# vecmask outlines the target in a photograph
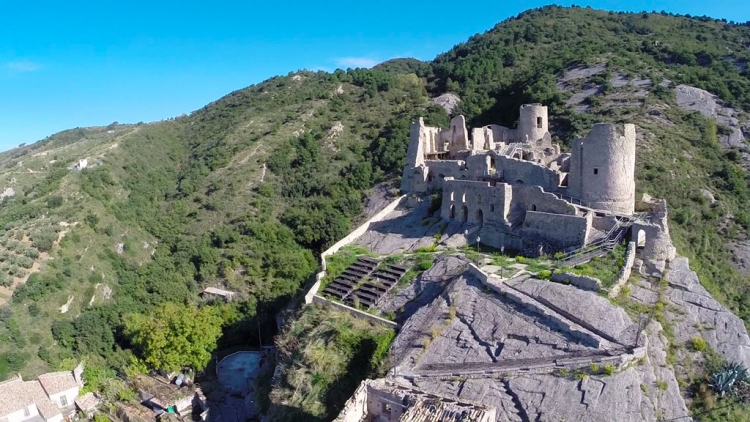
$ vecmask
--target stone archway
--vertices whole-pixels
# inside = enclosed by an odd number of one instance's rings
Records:
[[[638,229],[635,240],[636,240],[636,245],[637,249],[642,249],[644,248],[646,244],[646,239],[647,241],[645,230],[641,229]]]
[[[483,211],[481,208],[477,210],[477,220],[480,226],[482,226],[484,220]]]
[[[462,208],[462,220],[463,222],[467,222],[468,220],[468,208],[465,204]]]
[[[455,219],[455,205],[452,204],[450,207],[449,212],[449,218],[451,219]]]

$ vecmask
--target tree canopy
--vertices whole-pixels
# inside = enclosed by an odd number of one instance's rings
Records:
[[[208,306],[200,308],[167,302],[156,308],[150,314],[131,314],[125,317],[125,333],[139,350],[147,364],[153,367],[169,371],[176,371],[183,367],[190,367],[197,370],[202,370],[208,363],[222,331],[222,325],[224,321],[217,308]]]

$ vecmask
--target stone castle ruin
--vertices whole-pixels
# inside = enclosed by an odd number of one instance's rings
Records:
[[[636,129],[634,125],[596,124],[585,137],[575,139],[570,153],[561,153],[559,144],[553,144],[549,129],[547,107],[539,104],[521,105],[517,130],[496,125],[473,129],[469,138],[463,115],[454,117],[448,129],[425,126],[422,118],[412,124],[406,165],[403,172],[401,191],[419,195],[432,192],[442,192],[441,218],[476,225],[475,233],[483,243],[497,248],[544,253],[573,250],[623,234],[627,228],[638,222],[648,234],[643,242],[669,240],[665,224],[645,222],[644,215],[635,213],[635,191]],[[669,249],[662,245],[648,245],[653,250]],[[666,217],[666,206],[660,201],[661,213]]]
[[[678,349],[701,337],[729,362],[750,363],[750,341],[743,322],[711,297],[683,257],[678,257],[670,239],[666,201],[644,196],[635,200],[636,126],[631,125],[596,124],[586,136],[576,138],[569,153],[551,142],[546,106],[522,105],[517,130],[495,125],[467,130],[463,115],[453,118],[448,129],[425,126],[423,119],[414,122],[402,182],[404,194],[321,255],[324,270],[306,297],[306,303],[324,304],[398,331],[389,349],[389,370],[384,379],[364,380],[340,412],[336,422],[587,420],[649,421],[690,419],[678,381],[685,378],[667,361],[667,344],[675,342],[677,358],[693,362],[693,351]],[[375,267],[361,257],[317,294],[325,271],[325,258],[350,242],[403,265],[415,262],[403,256],[432,256],[431,265],[413,280],[395,288],[375,274]],[[578,267],[610,253],[619,243],[627,243],[616,273],[603,280],[575,272]],[[662,307],[676,338],[664,337],[662,325],[643,312],[636,316],[611,299],[617,297],[641,309]],[[346,302],[348,296],[335,293],[357,294],[351,287],[383,291],[371,301]],[[500,249],[499,253],[467,255],[456,248],[477,242]],[[535,261],[537,268],[508,252],[549,257]],[[439,205],[433,202],[435,193],[442,194]]]

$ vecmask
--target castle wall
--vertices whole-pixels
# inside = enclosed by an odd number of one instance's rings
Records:
[[[560,199],[550,193],[544,192],[540,186],[513,185],[513,200],[511,204],[511,209],[519,207],[529,211],[538,211],[544,213],[548,213],[570,215],[576,215],[575,208],[566,201]]]
[[[579,247],[584,244],[590,225],[590,218],[572,215],[566,215],[556,214],[534,211],[527,211],[525,219],[522,226],[524,237],[535,238],[543,240],[556,248],[563,249],[570,247]]]
[[[672,243],[668,225],[668,216],[666,200],[656,200],[652,207],[652,215],[649,222],[637,222],[632,225],[631,232],[632,240],[638,244],[640,231],[645,234],[645,243],[643,253],[643,257],[648,260],[656,261],[673,260],[676,256],[676,250]]]
[[[560,183],[562,175],[558,172],[536,163],[489,153],[494,157],[497,174],[503,181],[513,184],[536,185],[541,187],[548,192],[555,192],[559,190]]]
[[[491,131],[488,127],[483,127],[479,128],[473,128],[471,133],[472,133],[471,139],[472,139],[471,145],[471,149],[476,151],[483,150],[489,150],[494,148],[494,139],[493,135]]]
[[[472,129],[472,150],[492,150],[512,142],[517,142],[517,131],[503,126],[495,125],[489,125]]]
[[[464,116],[460,115],[451,119],[450,126],[450,139],[449,152],[454,153],[460,151],[469,149],[469,139]]]
[[[569,195],[584,201],[589,207],[629,215],[634,212],[635,194],[635,126],[631,124],[621,126],[610,124],[596,124],[585,138],[575,138],[571,155],[568,188]]]
[[[485,127],[490,129],[493,135],[493,139],[496,144],[499,143],[507,144],[513,142],[517,142],[518,138],[517,130],[498,125],[489,125]]]
[[[492,188],[488,182],[446,179],[443,186],[443,201],[441,205],[441,217],[448,220],[454,220],[476,224],[482,224],[487,221],[504,222],[508,206],[511,200],[512,192],[507,185],[501,184]]]

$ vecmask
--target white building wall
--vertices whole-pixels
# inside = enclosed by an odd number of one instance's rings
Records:
[[[75,387],[56,394],[50,396],[50,398],[55,405],[59,408],[74,406],[74,399],[78,396],[80,388],[79,387]],[[67,405],[63,406],[60,399],[60,398],[65,396]]]
[[[30,419],[35,416],[39,415],[36,405],[32,404],[27,407],[29,414],[27,417],[25,414],[24,409],[19,410],[6,416],[8,422],[21,422]]]

